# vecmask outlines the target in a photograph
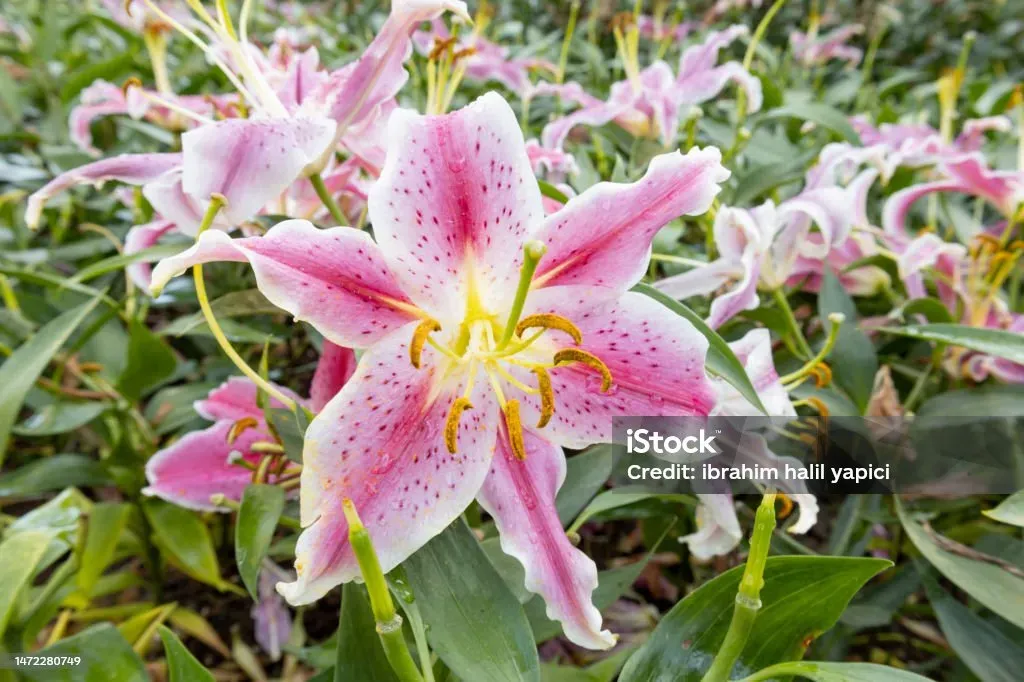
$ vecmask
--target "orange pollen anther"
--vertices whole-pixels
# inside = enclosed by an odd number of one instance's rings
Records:
[[[514,399],[509,399],[506,404],[504,410],[505,423],[509,434],[509,442],[514,456],[521,461],[525,461],[526,457],[526,452],[524,443],[522,422],[521,422],[519,401]]]
[[[446,420],[444,435],[446,446],[450,454],[457,454],[457,439],[461,416],[463,412],[474,408],[468,399],[464,397],[460,397],[454,402]]]
[[[411,364],[414,368],[419,369],[421,364],[422,351],[430,335],[435,332],[440,331],[441,325],[435,320],[429,318],[422,321],[416,328],[409,346],[409,355]]]
[[[555,353],[553,360],[555,366],[577,363],[585,364],[601,374],[602,381],[600,389],[602,393],[606,393],[612,388],[612,376],[610,371],[606,365],[598,357],[587,351],[580,349],[562,349]]]
[[[527,329],[536,328],[552,329],[561,331],[571,336],[575,344],[578,345],[582,342],[582,333],[571,321],[564,317],[553,313],[542,313],[528,316],[520,320],[515,329],[516,335],[521,337]]]

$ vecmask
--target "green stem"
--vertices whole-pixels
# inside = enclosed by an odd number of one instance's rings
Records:
[[[503,334],[498,346],[499,350],[505,347],[511,340],[514,334],[516,325],[520,318],[532,280],[541,259],[546,251],[546,247],[542,242],[530,241],[524,245],[524,257],[520,273],[520,278],[515,296]]]
[[[781,378],[780,380],[784,385],[801,379],[809,374],[822,362],[826,359],[831,352],[837,340],[840,328],[845,319],[844,315],[840,313],[831,313],[828,318],[830,325],[828,336],[824,345],[819,353],[798,370]]]
[[[804,336],[797,321],[783,289],[779,287],[772,292],[773,296],[783,313],[787,324],[799,348],[806,358],[812,358],[814,354]]]
[[[775,16],[781,9],[787,0],[776,0],[757,26],[746,51],[743,62],[743,68],[749,72],[755,55],[757,47]],[[742,127],[746,117],[746,92],[741,88],[737,95],[737,130]]]
[[[211,333],[226,354],[238,368],[245,375],[264,391],[278,400],[290,409],[295,410],[295,402],[281,391],[264,379],[261,375],[251,368],[233,347],[227,338],[215,316],[210,303],[205,285],[202,264],[196,264],[193,269],[195,287],[200,307]],[[220,209],[225,205],[226,199],[222,196],[216,195],[211,198],[210,204],[203,218],[196,236],[197,242],[202,233],[209,228]]]
[[[348,222],[346,217],[328,190],[319,172],[309,175],[309,179],[321,201],[328,210],[338,226],[348,226]]]
[[[758,613],[761,607],[760,592],[764,584],[763,577],[775,524],[775,493],[764,494],[762,502],[756,513],[754,529],[752,534],[749,554],[735,600],[733,617],[725,638],[709,669],[702,678],[702,682],[727,682],[730,674],[744,648]]]
[[[423,678],[408,649],[402,630],[403,619],[396,611],[386,580],[368,532],[363,525],[351,500],[347,498],[343,500],[343,510],[349,526],[349,540],[358,562],[369,596],[378,634],[386,656],[400,682],[423,682]]]

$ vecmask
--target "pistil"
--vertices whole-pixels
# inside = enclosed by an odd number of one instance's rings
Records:
[[[520,277],[515,296],[501,340],[498,346],[498,350],[504,349],[512,339],[516,331],[534,275],[541,259],[546,252],[547,248],[543,242],[532,240],[523,245],[524,258],[520,271]]]

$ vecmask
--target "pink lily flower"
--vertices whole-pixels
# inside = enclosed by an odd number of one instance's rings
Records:
[[[665,22],[663,17],[657,17],[646,15],[641,15],[636,18],[637,29],[642,37],[655,41],[669,40],[675,42],[682,42],[696,26],[693,22],[679,22],[674,24],[670,22]]]
[[[526,150],[535,174],[540,175],[544,172],[551,182],[557,182],[563,180],[566,175],[573,175],[577,173],[578,169],[573,155],[559,149],[550,149],[543,147],[535,138],[526,141]]]
[[[707,265],[659,281],[654,286],[676,299],[709,294],[725,289],[712,301],[708,324],[716,328],[742,311],[757,308],[760,304],[758,286],[771,291],[783,286],[797,269],[797,261],[801,256],[824,260],[832,248],[846,241],[856,217],[864,211],[853,208],[864,201],[867,185],[874,181],[874,171],[867,171],[859,182],[846,188],[831,186],[808,189],[776,206],[771,200],[753,209],[723,207],[719,209],[712,229],[720,257]],[[821,235],[819,243],[807,241],[812,225],[817,225]]]
[[[177,0],[159,0],[156,5],[158,11],[155,11],[144,3],[139,1],[127,2],[123,0],[101,0],[102,4],[114,20],[123,27],[142,33],[151,32],[166,32],[172,29],[163,18],[161,13],[171,16],[180,21],[187,21],[189,17],[189,12],[184,2]]]
[[[262,456],[251,448],[258,443],[275,442],[264,419],[264,413],[257,403],[258,387],[247,378],[234,376],[208,394],[206,399],[193,404],[197,413],[215,423],[206,429],[189,433],[153,455],[146,463],[146,475],[149,485],[141,491],[147,495],[156,496],[185,508],[207,511],[231,511],[211,503],[211,495],[222,494],[228,499],[239,501],[246,486],[252,482],[252,470],[236,463],[242,459],[250,465],[257,465]],[[316,411],[337,394],[354,372],[355,360],[353,350],[325,342],[324,351],[314,376],[310,401],[305,401],[286,388],[277,386],[286,395]],[[236,423],[249,422],[249,427],[237,433]],[[277,408],[286,407],[275,399],[271,399],[271,406]]]
[[[748,112],[758,111],[762,103],[761,82],[735,61],[716,66],[719,51],[748,32],[745,26],[736,25],[721,32],[710,32],[703,44],[693,46],[684,51],[675,74],[667,63],[659,60],[641,71],[634,55],[625,57],[630,78],[612,85],[608,101],[602,101],[587,94],[577,82],[563,85],[539,84],[533,87],[532,94],[557,94],[565,100],[576,102],[581,107],[567,116],[551,121],[542,132],[543,147],[551,149],[561,148],[572,129],[578,125],[597,127],[613,121],[636,136],[656,135],[667,148],[676,141],[680,112],[712,99],[731,81],[746,91]]]
[[[989,231],[990,238],[969,251],[963,244],[947,242],[931,232],[920,234],[904,246],[898,260],[898,267],[911,299],[928,296],[923,274],[932,271],[937,296],[954,316],[959,312],[961,324],[1024,333],[1024,316],[1011,312],[1001,293],[1002,284],[1012,271],[1005,261],[995,257],[999,252],[992,247],[1005,227],[1000,225]],[[991,376],[1008,383],[1024,383],[1024,365],[994,356],[952,348],[947,353],[945,368],[954,378],[966,377],[980,383]]]
[[[790,45],[796,59],[806,66],[820,66],[834,59],[845,60],[849,67],[854,67],[859,63],[863,55],[863,50],[845,44],[852,38],[864,32],[863,26],[854,24],[838,28],[829,33],[811,38],[806,34],[799,31],[792,31],[790,35]]]
[[[850,122],[860,137],[864,146],[878,150],[884,160],[881,169],[884,179],[888,179],[897,168],[902,166],[913,167],[932,165],[946,161],[953,161],[980,150],[984,142],[985,134],[991,132],[1009,132],[1013,125],[1007,116],[995,116],[965,121],[960,135],[951,142],[946,142],[939,131],[925,123],[913,123],[883,124],[877,127],[870,124],[865,116],[850,117]]]
[[[896,239],[905,239],[909,233],[905,222],[913,204],[921,198],[930,194],[950,192],[968,194],[985,200],[1008,219],[1012,219],[1024,200],[1024,171],[1002,171],[991,169],[980,154],[974,153],[947,161],[938,167],[939,179],[934,181],[911,186],[892,195],[886,202],[883,212],[883,228],[887,234]]]
[[[124,89],[101,79],[82,91],[80,103],[73,108],[69,116],[71,140],[84,151],[97,157],[101,152],[93,146],[91,124],[100,117],[120,115],[127,115],[136,120],[143,119],[162,127],[174,130],[184,130],[194,126],[204,118],[209,118],[217,114],[227,114],[235,103],[222,96],[178,96],[153,93],[136,86],[130,86]],[[176,113],[179,108],[195,114],[192,118]],[[173,105],[173,109],[163,105],[165,101]]]
[[[151,4],[146,5],[198,44],[244,95],[250,110],[250,118],[208,122],[182,136],[182,154],[122,155],[63,173],[30,197],[25,221],[34,228],[38,224],[43,206],[48,199],[74,184],[112,180],[143,185],[143,193],[157,211],[187,234],[194,234],[213,194],[227,198],[214,227],[230,229],[257,214],[298,179],[322,170],[345,134],[377,114],[382,103],[391,98],[408,78],[402,65],[412,49],[409,34],[421,22],[449,10],[465,16],[465,4],[459,0],[396,0],[384,26],[359,60],[335,72],[305,98],[298,110],[290,113],[252,57],[245,41],[217,23],[211,25],[238,73],[196,35]]]
[[[161,262],[153,272],[157,288],[194,264],[222,260],[250,262],[262,292],[275,304],[311,324],[334,343],[367,348],[353,377],[315,419],[306,434],[300,516],[305,529],[297,546],[297,581],[277,586],[292,605],[313,602],[336,585],[359,577],[341,506],[350,498],[372,534],[384,571],[391,570],[457,518],[475,497],[495,519],[505,551],[525,565],[527,589],[541,594],[571,640],[586,647],[607,648],[614,644],[589,596],[598,583],[595,564],[567,540],[553,503],[566,471],[562,447],[578,448],[610,438],[612,414],[708,414],[715,396],[702,368],[708,343],[691,325],[650,299],[628,291],[645,273],[653,235],[673,217],[706,211],[727,175],[715,148],[658,156],[642,180],[626,185],[601,183],[569,201],[563,209],[545,219],[519,124],[506,100],[491,92],[455,113],[430,117],[399,109],[390,119],[387,161],[368,198],[375,239],[350,228],[319,230],[301,219],[279,223],[260,238],[234,239],[214,230],[203,234],[192,249]]]
[[[697,531],[679,539],[688,545],[691,553],[699,562],[732,552],[743,537],[731,492],[698,494]],[[767,329],[753,329],[740,339],[729,344],[749,376],[769,416],[780,417],[796,417],[796,412],[774,367],[770,335]],[[781,477],[778,481],[770,481],[796,502],[799,508],[799,518],[787,531],[796,534],[805,534],[816,524],[819,507],[815,497],[807,491],[806,484],[801,481],[792,481]],[[764,436],[757,434],[746,434],[743,455],[759,467],[782,469],[786,464],[797,469],[803,466],[797,459],[789,457],[779,457],[770,450]],[[760,414],[759,410],[751,404],[734,388],[724,380],[714,379],[718,400],[713,415],[739,417]]]
[[[874,295],[891,285],[891,278],[885,270],[875,265],[861,266],[849,271],[846,268],[864,259],[884,253],[873,236],[864,232],[853,231],[844,242],[827,249],[827,254],[824,258],[807,256],[802,253],[798,255],[786,284],[790,287],[798,287],[802,290],[817,293],[820,288],[826,267],[835,272],[844,289],[851,295],[869,297]],[[819,253],[826,251],[822,234],[812,233],[805,237],[809,251]]]
[[[467,35],[458,37],[454,46],[454,52],[460,55],[459,63],[465,65],[465,77],[479,83],[496,82],[500,83],[513,92],[524,96],[531,84],[530,79],[531,71],[542,69],[552,73],[557,72],[557,66],[548,60],[530,57],[510,57],[508,49],[489,40],[481,35],[481,26],[479,25]],[[423,55],[429,55],[438,44],[452,40],[452,34],[444,22],[434,18],[430,30],[421,30],[413,33],[413,41],[418,52]]]

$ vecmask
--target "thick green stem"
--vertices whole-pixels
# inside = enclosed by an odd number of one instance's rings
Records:
[[[378,634],[386,656],[397,677],[403,682],[423,682],[423,678],[408,649],[402,630],[403,619],[396,611],[386,580],[368,532],[363,525],[351,500],[346,498],[343,502],[343,510],[349,526],[349,540],[358,562],[362,576],[368,591]]]
[[[327,188],[319,172],[308,176],[320,200],[328,210],[338,226],[348,226],[347,218],[340,208]]]
[[[787,324],[799,348],[806,358],[812,358],[814,354],[803,334],[797,321],[783,289],[779,287],[772,292],[775,299],[784,315]]]
[[[764,497],[757,511],[750,546],[750,551],[735,601],[733,617],[725,638],[709,669],[702,678],[702,682],[727,682],[730,674],[744,648],[755,621],[758,612],[761,607],[760,592],[764,584],[763,576],[770,547],[771,539],[775,526],[775,493],[767,493]]]
[[[265,392],[278,400],[290,409],[295,409],[295,402],[281,391],[267,381],[248,365],[233,347],[227,338],[215,316],[210,303],[205,285],[202,264],[196,264],[193,269],[193,273],[196,291],[201,310],[212,334],[225,353],[239,369],[244,374]],[[219,211],[226,203],[226,199],[219,195],[214,195],[198,229],[197,240],[212,224],[214,219]]]

